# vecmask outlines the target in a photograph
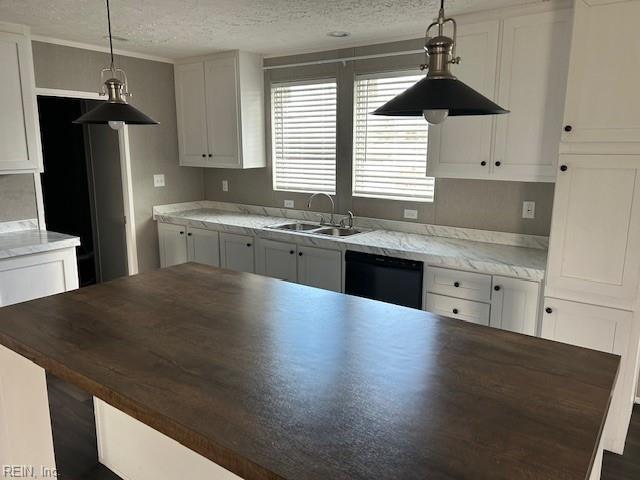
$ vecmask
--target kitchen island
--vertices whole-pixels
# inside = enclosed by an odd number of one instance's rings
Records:
[[[600,439],[620,361],[616,356],[440,317],[428,313],[258,276],[192,264],[187,264],[0,309],[0,385],[14,396],[23,388],[22,402],[3,401],[2,415],[44,422],[44,370],[96,396],[103,405],[177,442],[174,447],[195,452],[194,465],[213,461],[222,473],[218,478],[281,479],[480,479],[573,479],[598,478],[602,452]],[[52,457],[45,423],[38,432],[15,428],[11,446],[0,437],[0,463],[28,463]],[[145,457],[151,442],[132,442],[141,450],[128,455],[142,464],[126,472],[107,458],[102,461],[131,480],[178,478],[153,466],[173,457],[163,450]],[[109,436],[118,426],[102,425],[105,445],[118,449]],[[204,478],[193,476],[188,463],[181,465],[182,478]]]

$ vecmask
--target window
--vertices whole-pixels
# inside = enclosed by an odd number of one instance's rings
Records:
[[[273,84],[271,90],[272,111],[273,181],[274,190],[302,192],[322,192],[334,194],[336,182],[336,103],[337,95],[335,79],[318,81],[281,84]]]
[[[434,178],[426,176],[428,133],[428,125],[423,117],[396,117],[376,116],[369,114],[374,110],[421,79],[424,75],[404,74],[393,74],[358,76],[355,82],[354,119],[353,196],[370,197],[421,202],[432,202],[434,195]]]

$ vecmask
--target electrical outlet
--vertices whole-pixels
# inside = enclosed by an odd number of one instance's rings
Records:
[[[294,208],[294,200],[284,200],[284,207],[287,208]]]
[[[165,178],[164,174],[155,174],[153,175],[154,187],[164,187],[165,185]]]
[[[522,211],[522,218],[527,219],[534,219],[535,217],[535,202],[531,201],[525,201],[523,202]]]
[[[229,185],[228,180],[222,180],[222,191],[224,192],[228,192],[229,190]]]
[[[413,209],[404,209],[404,218],[407,219],[417,219],[418,217],[418,211]]]

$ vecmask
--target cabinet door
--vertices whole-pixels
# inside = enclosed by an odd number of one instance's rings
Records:
[[[559,143],[561,137],[569,56],[571,23],[569,10],[565,10],[511,18],[504,20],[504,28],[500,69],[498,103],[511,113],[497,116],[496,150],[492,167],[495,179],[555,182]]]
[[[538,283],[506,277],[493,276],[493,289],[491,301],[491,313],[490,326],[528,335],[536,335],[537,331],[538,306],[540,301],[539,292],[540,288]]]
[[[33,67],[30,40],[22,35],[0,32],[0,100],[0,171],[32,170],[39,167],[39,141],[37,117],[37,109],[35,101],[35,89],[33,77]]]
[[[218,232],[209,230],[189,227],[187,233],[188,261],[209,265],[216,267],[220,267],[219,236]]]
[[[638,347],[638,331],[633,326],[633,312],[591,305],[545,297],[541,334],[543,338],[619,355],[621,359],[618,376],[604,430],[603,437],[604,448],[622,455],[632,410],[636,381],[636,359]]]
[[[640,1],[604,2],[589,6],[582,0],[576,0],[574,11],[573,38],[571,44],[571,58],[564,123],[572,127],[570,132],[563,132],[563,142],[640,142],[640,96],[637,89],[640,84],[640,69],[637,62],[640,57],[640,36],[638,32],[638,20],[640,16]]]
[[[490,116],[449,117],[441,126],[429,126],[429,140],[428,175],[437,177],[470,178],[488,178],[490,169],[494,119]],[[457,54],[462,58],[461,63],[453,66],[454,74],[462,81],[489,98],[495,98],[495,86],[499,25],[497,21],[492,21],[460,26],[458,34]]]
[[[205,61],[206,98],[209,152],[213,155],[208,166],[216,167],[237,168],[241,166],[239,154],[240,129],[239,120],[238,64],[236,53]]]
[[[329,250],[312,247],[298,247],[298,262],[297,266],[298,274],[298,282],[302,284],[337,292],[342,292],[342,253],[338,251]]]
[[[267,276],[293,282],[297,282],[296,255],[297,249],[295,244],[266,240],[260,240],[257,242],[256,269],[256,273]]]
[[[175,65],[175,77],[176,99],[180,165],[187,166],[204,166],[208,165],[208,159],[207,122],[205,99],[205,80],[204,65],[201,61],[193,64]]]
[[[163,268],[188,262],[186,235],[186,227],[177,225],[162,223],[158,223],[158,230],[160,257],[160,264],[162,269]]]
[[[220,267],[233,270],[253,273],[255,272],[254,251],[254,238],[250,236],[224,233],[220,233]]]
[[[640,262],[640,179],[637,172],[640,167],[640,156],[628,155],[561,155],[560,159],[561,165],[556,186],[551,231],[545,295],[617,308],[632,309],[638,293]]]

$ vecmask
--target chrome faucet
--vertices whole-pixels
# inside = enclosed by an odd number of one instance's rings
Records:
[[[340,222],[340,227],[343,228],[347,228],[352,229],[353,227],[354,219],[354,215],[352,211],[348,211],[347,213],[347,217],[341,219]]]
[[[334,225],[334,221],[335,205],[333,198],[328,194],[323,192],[318,192],[320,193],[315,193],[311,195],[308,201],[307,208],[310,209],[313,200],[316,196],[321,195],[326,196],[331,203],[332,208],[329,221],[329,225]],[[325,223],[324,216],[320,213],[320,221],[321,225]]]

